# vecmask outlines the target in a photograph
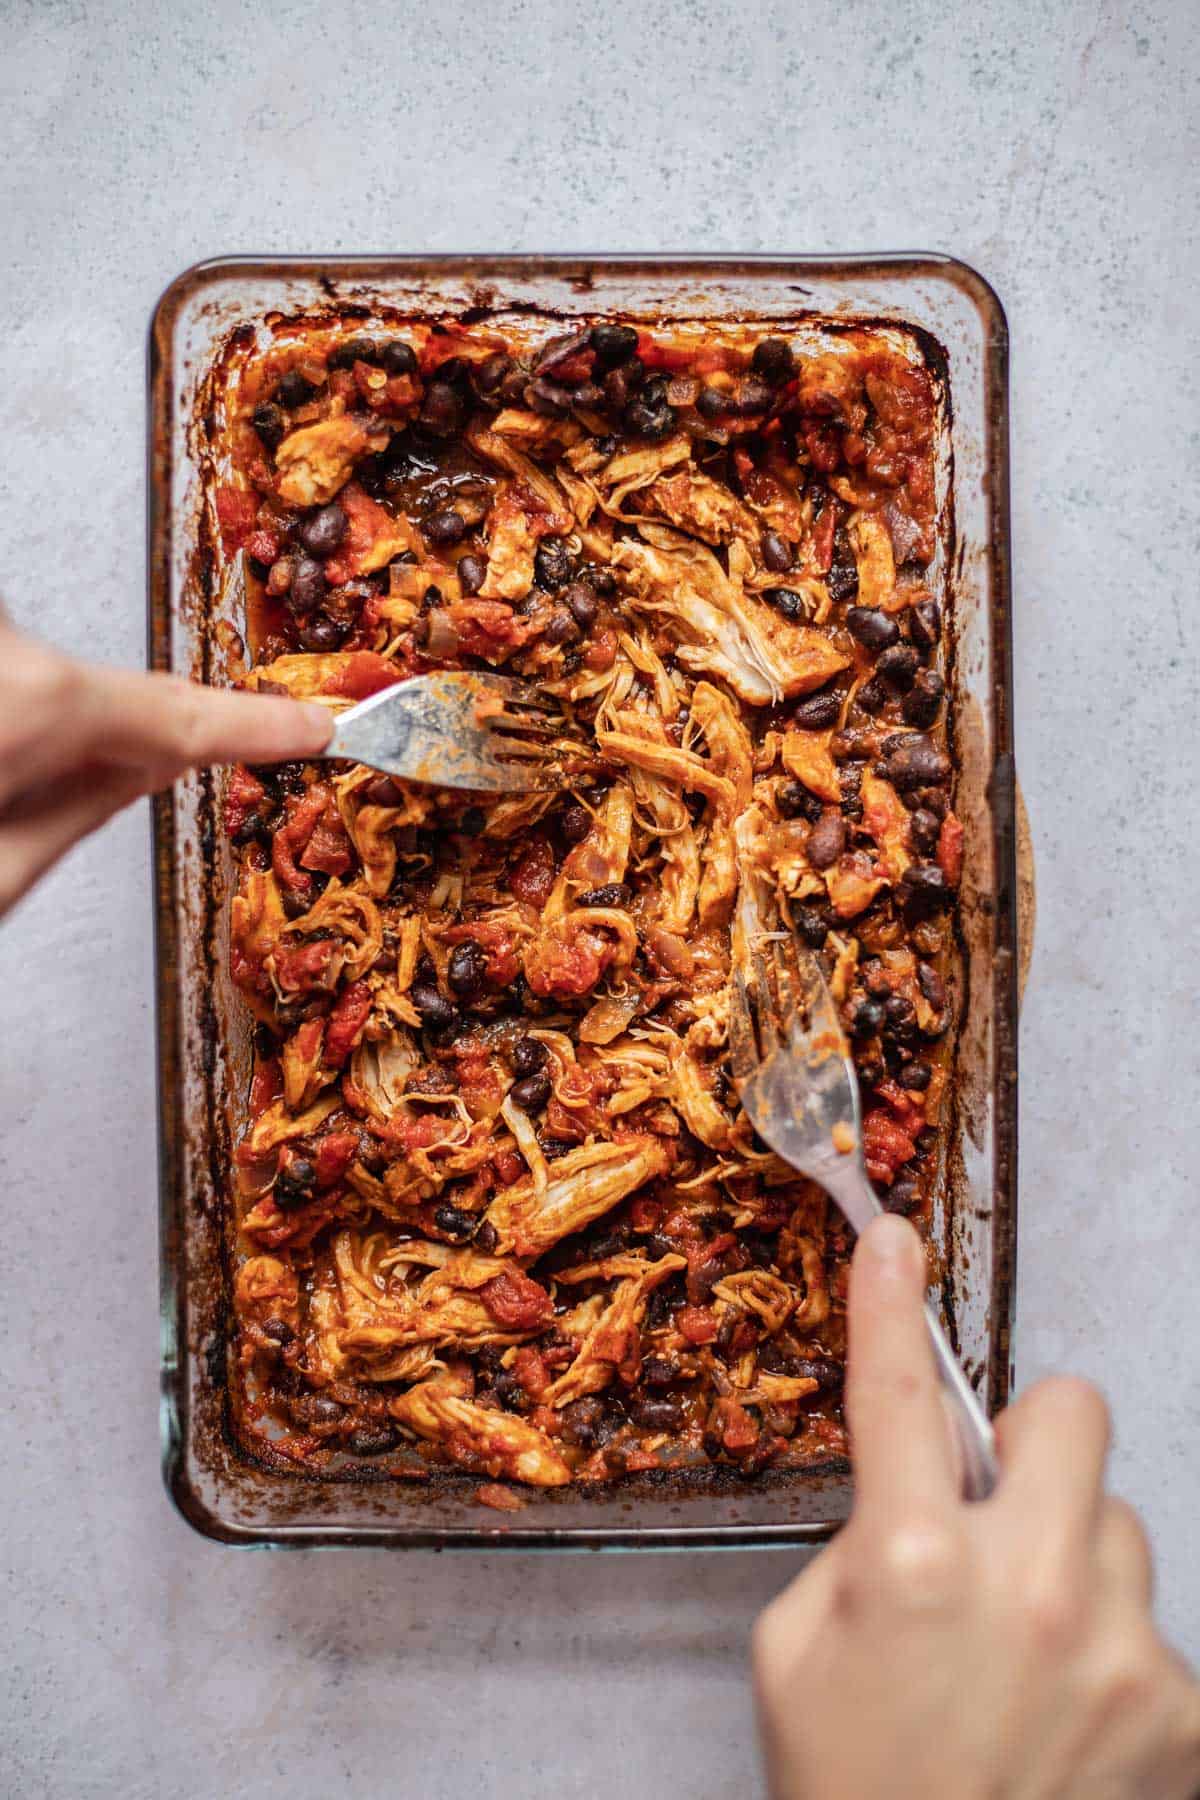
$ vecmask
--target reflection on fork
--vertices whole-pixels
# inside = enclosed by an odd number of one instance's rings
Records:
[[[439,671],[402,681],[337,715],[334,736],[322,754],[325,760],[353,760],[400,779],[475,792],[517,792],[552,787],[565,757],[575,769],[587,751],[568,735],[567,722],[554,701],[533,684],[488,672]]]

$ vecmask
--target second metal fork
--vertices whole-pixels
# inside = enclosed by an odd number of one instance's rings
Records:
[[[754,881],[743,881],[734,937],[734,968],[729,1034],[732,1074],[745,1110],[759,1136],[782,1159],[826,1190],[858,1233],[883,1210],[868,1177],[863,1156],[858,1081],[831,994],[815,955],[799,951],[792,931],[766,929]],[[962,1453],[964,1493],[968,1499],[986,1499],[998,1480],[994,1436],[986,1414],[959,1364],[935,1312],[927,1305],[929,1332],[938,1369],[954,1418]]]

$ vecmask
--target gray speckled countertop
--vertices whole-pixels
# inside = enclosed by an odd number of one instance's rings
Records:
[[[21,620],[94,656],[136,664],[143,656],[143,366],[145,325],[158,292],[183,265],[220,252],[455,249],[948,250],[981,268],[1001,292],[1012,326],[1018,752],[1039,856],[1039,935],[1023,1025],[1019,1379],[1064,1366],[1100,1380],[1116,1410],[1115,1484],[1144,1510],[1158,1548],[1162,1618],[1189,1652],[1200,1652],[1195,1299],[1195,983],[1185,951],[1194,937],[1198,487],[1194,347],[1200,256],[1194,177],[1200,146],[1197,39],[1186,0],[1125,7],[1080,0],[1033,12],[1018,4],[663,2],[650,13],[531,0],[414,6],[281,0],[254,18],[241,4],[1,0],[0,587]],[[790,1569],[780,1553],[630,1560],[233,1554],[198,1540],[170,1512],[157,1476],[156,1198],[147,827],[141,806],[75,854],[2,932],[4,1228],[0,1235],[3,1582],[8,1637],[0,1683],[0,1790],[15,1795],[292,1799],[320,1793],[634,1797],[658,1781],[703,1800],[752,1792],[754,1743],[743,1656],[750,1622]]]

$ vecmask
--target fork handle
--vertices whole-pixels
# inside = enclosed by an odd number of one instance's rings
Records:
[[[988,1499],[996,1487],[998,1475],[994,1433],[989,1420],[954,1353],[936,1314],[927,1303],[926,1313],[930,1337],[940,1377],[953,1415],[962,1458],[963,1497],[971,1501]]]
[[[985,1412],[954,1353],[935,1309],[926,1303],[926,1316],[937,1368],[952,1413],[961,1453],[964,1498],[974,1501],[988,1498],[997,1484],[998,1474],[994,1432]],[[858,1160],[845,1157],[819,1177],[856,1231],[861,1232],[882,1210],[877,1196]]]

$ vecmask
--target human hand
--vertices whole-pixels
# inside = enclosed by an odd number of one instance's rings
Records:
[[[0,615],[0,917],[73,844],[138,796],[164,787],[190,766],[235,761],[272,762],[316,754],[328,741],[333,722],[325,708],[274,696],[260,696],[206,688],[174,676],[116,670],[78,662],[20,633]]]
[[[960,1499],[955,1449],[942,1402],[923,1315],[925,1263],[917,1235],[903,1219],[885,1215],[862,1235],[851,1272],[847,1404],[857,1476],[853,1517],[834,1543],[764,1612],[755,1632],[754,1663],[772,1794],[779,1800],[934,1800],[1189,1800],[1200,1783],[1200,1687],[1153,1628],[1149,1547],[1134,1513],[1103,1491],[1109,1420],[1100,1394],[1084,1381],[1056,1377],[1029,1390],[998,1422],[1002,1480],[989,1501],[971,1505]]]

